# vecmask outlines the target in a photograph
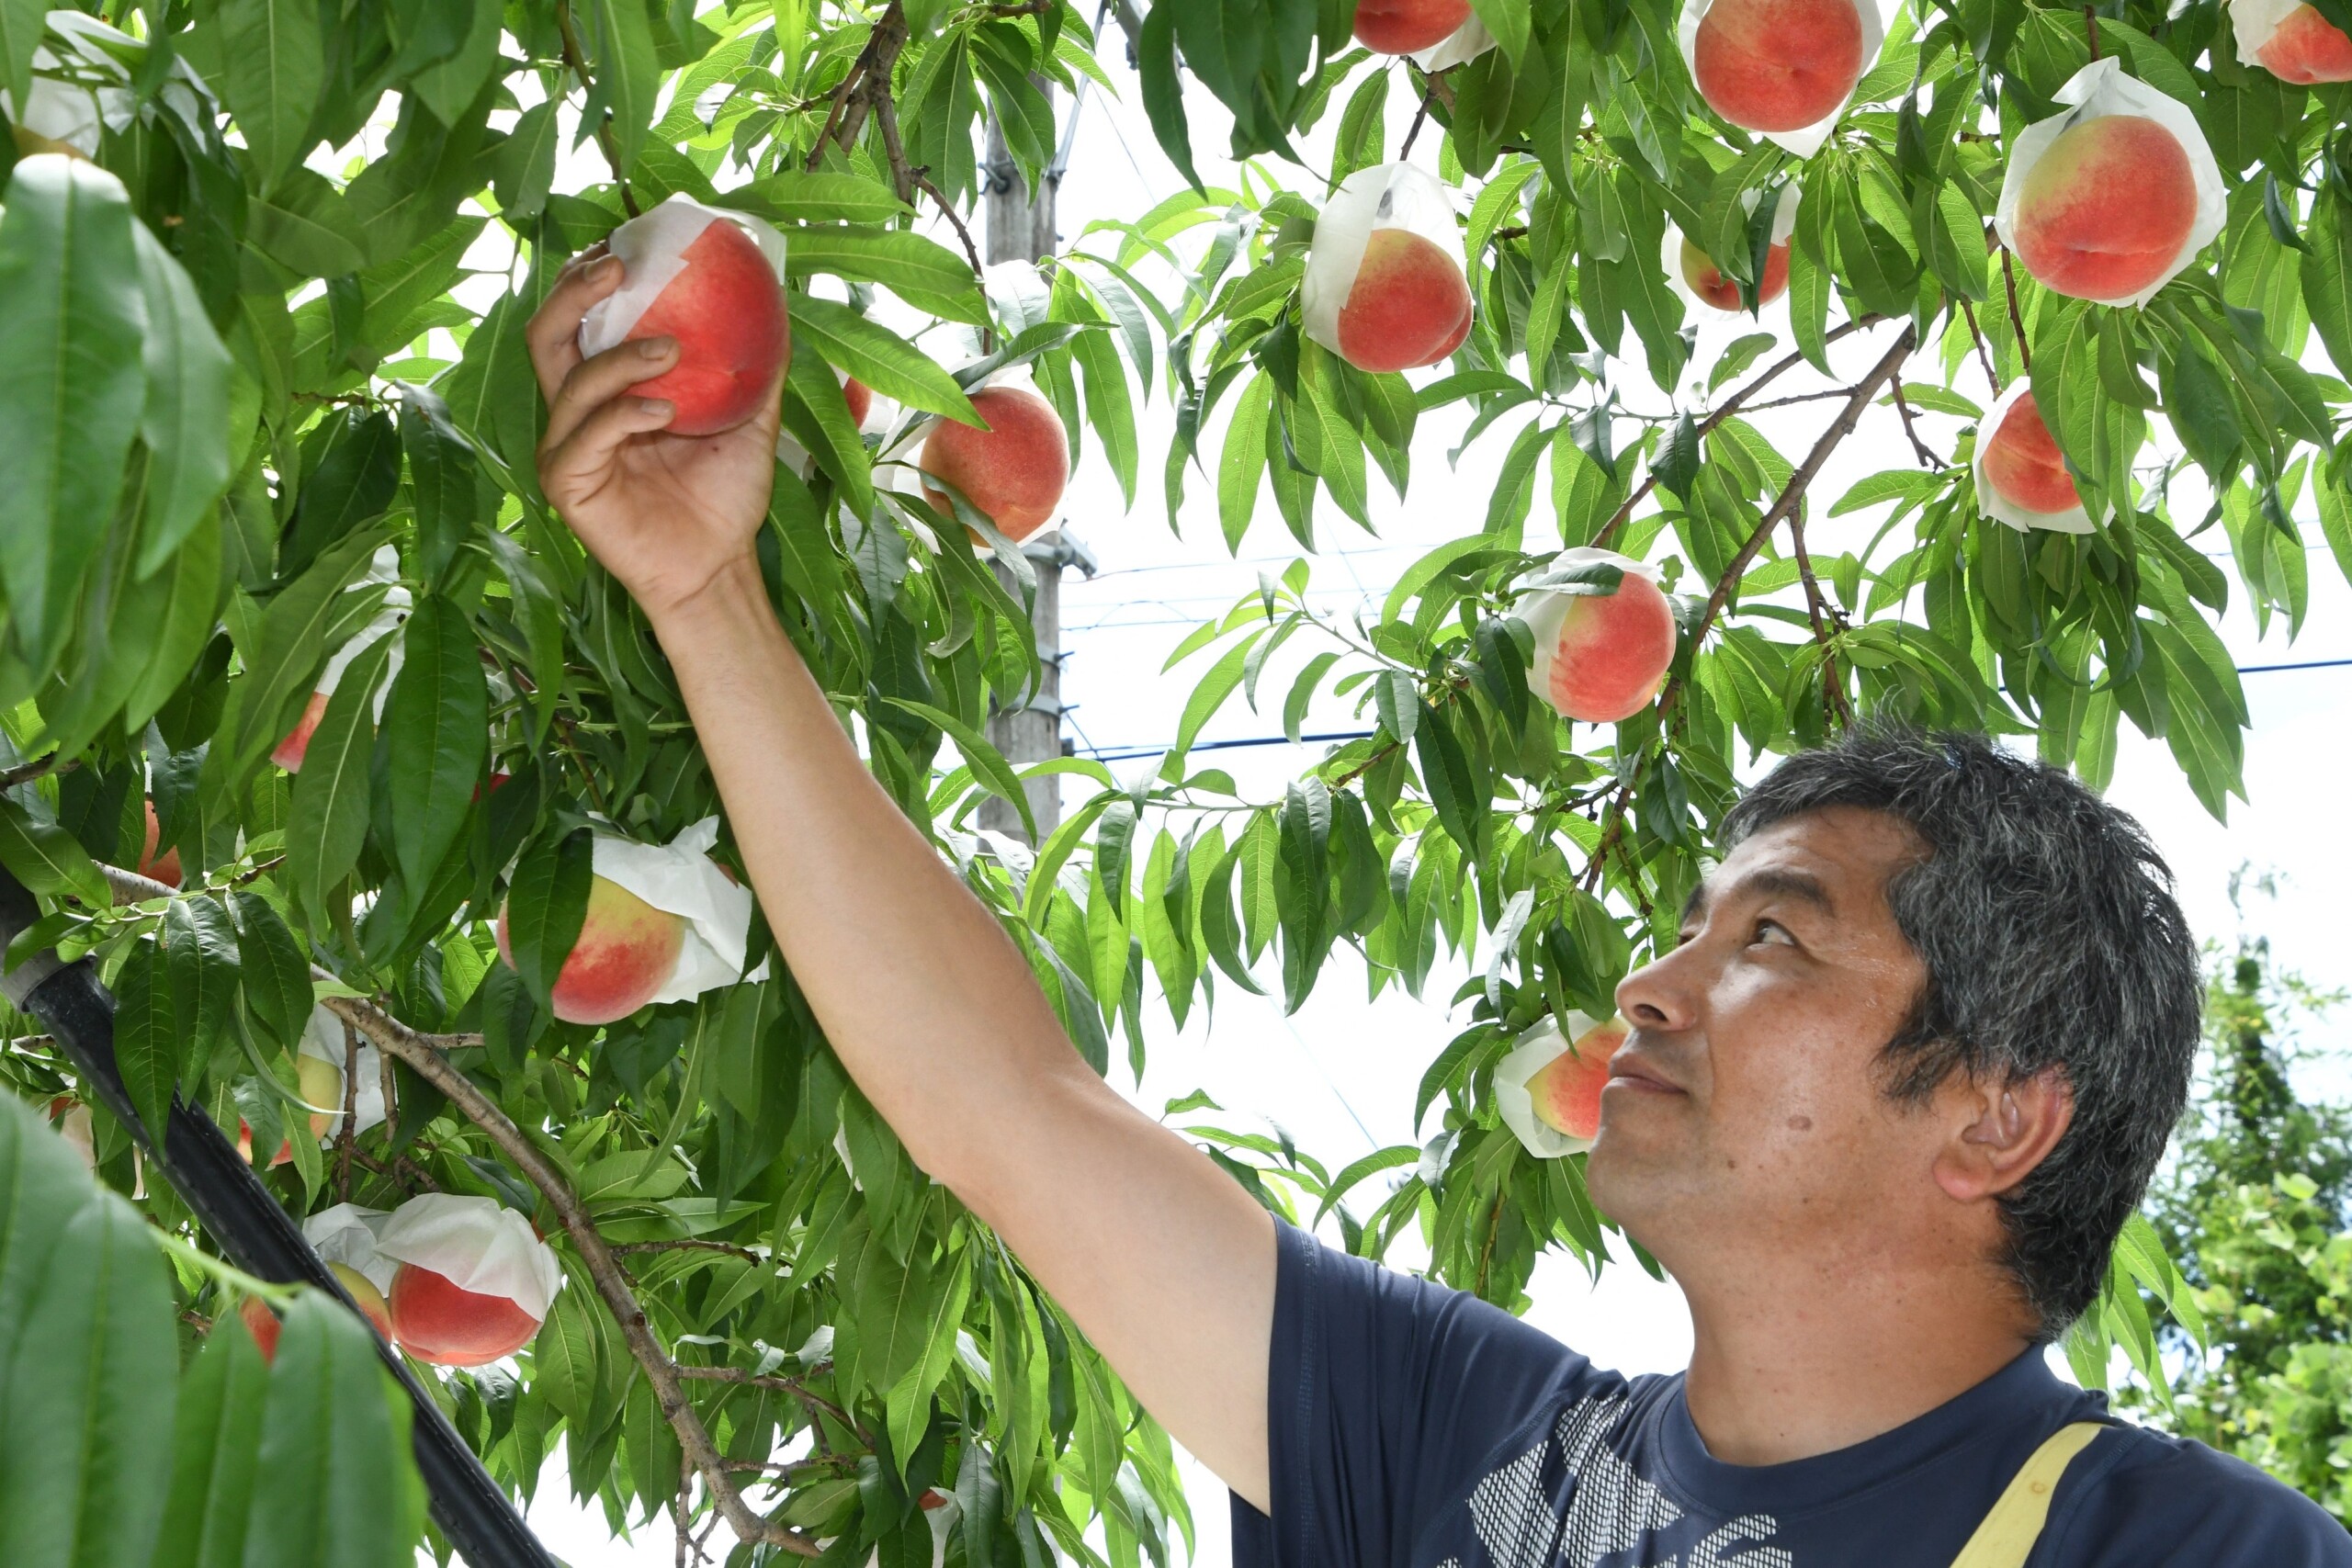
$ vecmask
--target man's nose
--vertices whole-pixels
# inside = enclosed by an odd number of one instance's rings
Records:
[[[1635,1031],[1673,1032],[1690,1028],[1697,1021],[1699,987],[1696,971],[1700,955],[1692,943],[1667,951],[1628,975],[1615,991],[1619,1012]]]

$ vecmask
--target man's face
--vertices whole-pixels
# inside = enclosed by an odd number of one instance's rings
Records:
[[[1888,877],[1927,852],[1909,826],[1880,813],[1842,807],[1795,818],[1749,837],[1711,875],[1685,914],[1679,945],[1622,983],[1617,1002],[1632,1031],[1601,1098],[1601,1123],[1588,1171],[1595,1201],[1684,1279],[1752,1251],[1802,1252],[1833,1267],[1838,1258],[1929,1246],[1939,1205],[1931,1169],[1948,1134],[1939,1118],[1913,1113],[1885,1098],[1875,1065],[1923,988],[1925,967],[1901,934],[1884,896]]]

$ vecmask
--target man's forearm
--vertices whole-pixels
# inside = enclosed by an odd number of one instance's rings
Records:
[[[1010,941],[863,764],[820,689],[776,622],[755,569],[745,563],[656,626],[697,724],[698,738],[729,809],[729,822],[782,952],[834,1046],[866,1094],[928,1169],[962,1186],[992,1109],[989,1101],[1063,1073],[1069,1054],[1054,1014]]]
[[[921,1165],[994,1226],[1166,1427],[1237,1490],[1265,1503],[1264,1388],[1274,1272],[1271,1219],[1196,1150],[1125,1101],[1084,1066],[1012,941],[869,773],[772,613],[757,571],[746,562],[658,623],[777,944],[845,1067]]]

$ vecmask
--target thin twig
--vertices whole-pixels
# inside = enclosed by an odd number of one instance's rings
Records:
[[[2086,3],[2083,8],[2086,20],[2089,59],[2096,62],[2100,57],[2100,43],[2095,6]]]
[[[834,1416],[847,1430],[856,1431],[855,1422],[845,1409],[814,1391],[797,1380],[768,1374],[752,1374],[734,1368],[680,1365],[675,1368],[676,1374],[683,1379],[715,1382],[787,1393],[798,1399]]]
[[[1996,398],[2001,394],[2003,384],[1990,357],[1987,344],[1969,300],[1963,296],[1960,303],[1970,331],[1974,348],[1993,393]]]
[[[1791,545],[1807,602],[1807,613],[1822,660],[1823,699],[1826,712],[1842,728],[1850,728],[1854,716],[1845,693],[1832,645],[1834,632],[1828,622],[1837,613],[1828,605],[1815,575],[1805,542],[1803,513],[1801,507],[1790,516]]]
[[[2018,297],[2010,252],[2005,247],[2000,255],[2008,308],[2021,367],[2030,374],[2030,357]]]
[[[567,0],[560,0],[555,11],[563,62],[584,86],[593,83]],[[614,177],[624,209],[630,218],[638,217],[640,211],[628,185],[610,124],[609,110],[595,129],[596,139]]]
[[[1850,395],[1851,388],[1848,385],[1841,385],[1819,390],[1788,395],[1748,405],[1741,412],[1752,413],[1816,401],[1841,399]],[[1656,423],[1669,423],[1673,415]]]
[[[1792,352],[1759,373],[1697,424],[1697,434],[1703,436],[1746,405],[1747,400],[1779,376],[1804,360],[1802,353]],[[1605,547],[1617,531],[1631,518],[1634,508],[1652,491],[1659,478],[1654,468],[1592,539],[1593,546]],[[1825,334],[1824,344],[1836,342],[1856,331],[1885,319],[1875,315],[1867,315],[1844,323]]]
[[[976,277],[982,276],[984,270],[978,252],[968,228],[952,205],[929,177],[927,169],[910,170],[910,176],[917,188],[933,198],[960,241]]]
[[[814,1557],[820,1550],[811,1538],[752,1511],[726,1473],[724,1459],[683,1390],[681,1370],[658,1342],[623,1268],[561,1175],[508,1116],[442,1054],[453,1043],[479,1043],[480,1036],[432,1036],[422,1033],[363,999],[332,996],[323,1004],[388,1053],[397,1055],[445,1094],[537,1188],[558,1216],[577,1249],[594,1285],[619,1326],[631,1355],[642,1368],[661,1410],[739,1539],[775,1546],[797,1555]]]
[[[1425,77],[1425,89],[1397,154],[1399,163],[1408,159],[1413,146],[1428,115],[1432,101],[1438,92],[1438,74],[1432,73]]]
[[[1891,381],[1891,395],[1905,433],[1923,467],[1938,471],[1947,466],[1922,439],[1916,427],[1912,412],[1905,394],[1899,374]]]
[[[336,1139],[338,1161],[338,1197],[340,1201],[349,1202],[351,1195],[351,1167],[355,1143],[356,1076],[358,1043],[357,1032],[346,1021],[345,1025],[345,1055],[342,1077],[344,1092]]]
[[[733,1244],[699,1238],[672,1239],[617,1244],[611,1247],[616,1256],[680,1250],[704,1250],[732,1255],[756,1263],[768,1260],[752,1249]]]
[[[1772,530],[1792,513],[1828,457],[1850,433],[1880,384],[1897,371],[1916,344],[1916,327],[1907,321],[1882,359],[1854,385],[1846,405],[1792,475],[1781,492],[1719,577],[1688,640],[1695,647],[1702,641],[1728,604],[1731,593]],[[1682,682],[1679,676],[1670,682],[1659,699],[1662,707],[1674,701]]]

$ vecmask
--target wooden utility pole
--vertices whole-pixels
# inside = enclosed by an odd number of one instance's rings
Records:
[[[1086,558],[1057,533],[1023,547],[1037,580],[1032,619],[1042,671],[1040,685],[1024,706],[995,710],[988,721],[989,739],[1017,770],[1063,754],[1060,694],[1059,591],[1063,568]],[[1033,195],[1008,148],[1000,124],[990,116],[984,178],[986,192],[986,257],[989,264],[1010,261],[1035,262],[1053,254],[1057,245],[1056,195],[1061,175],[1061,157],[1040,176],[1042,188]],[[1060,819],[1057,776],[1029,781],[1023,787],[1040,836],[1050,833]],[[980,807],[980,826],[1019,838],[1024,835],[1018,815],[1009,804],[990,796]],[[1001,580],[1017,599],[1020,590],[1003,565],[994,566]]]

